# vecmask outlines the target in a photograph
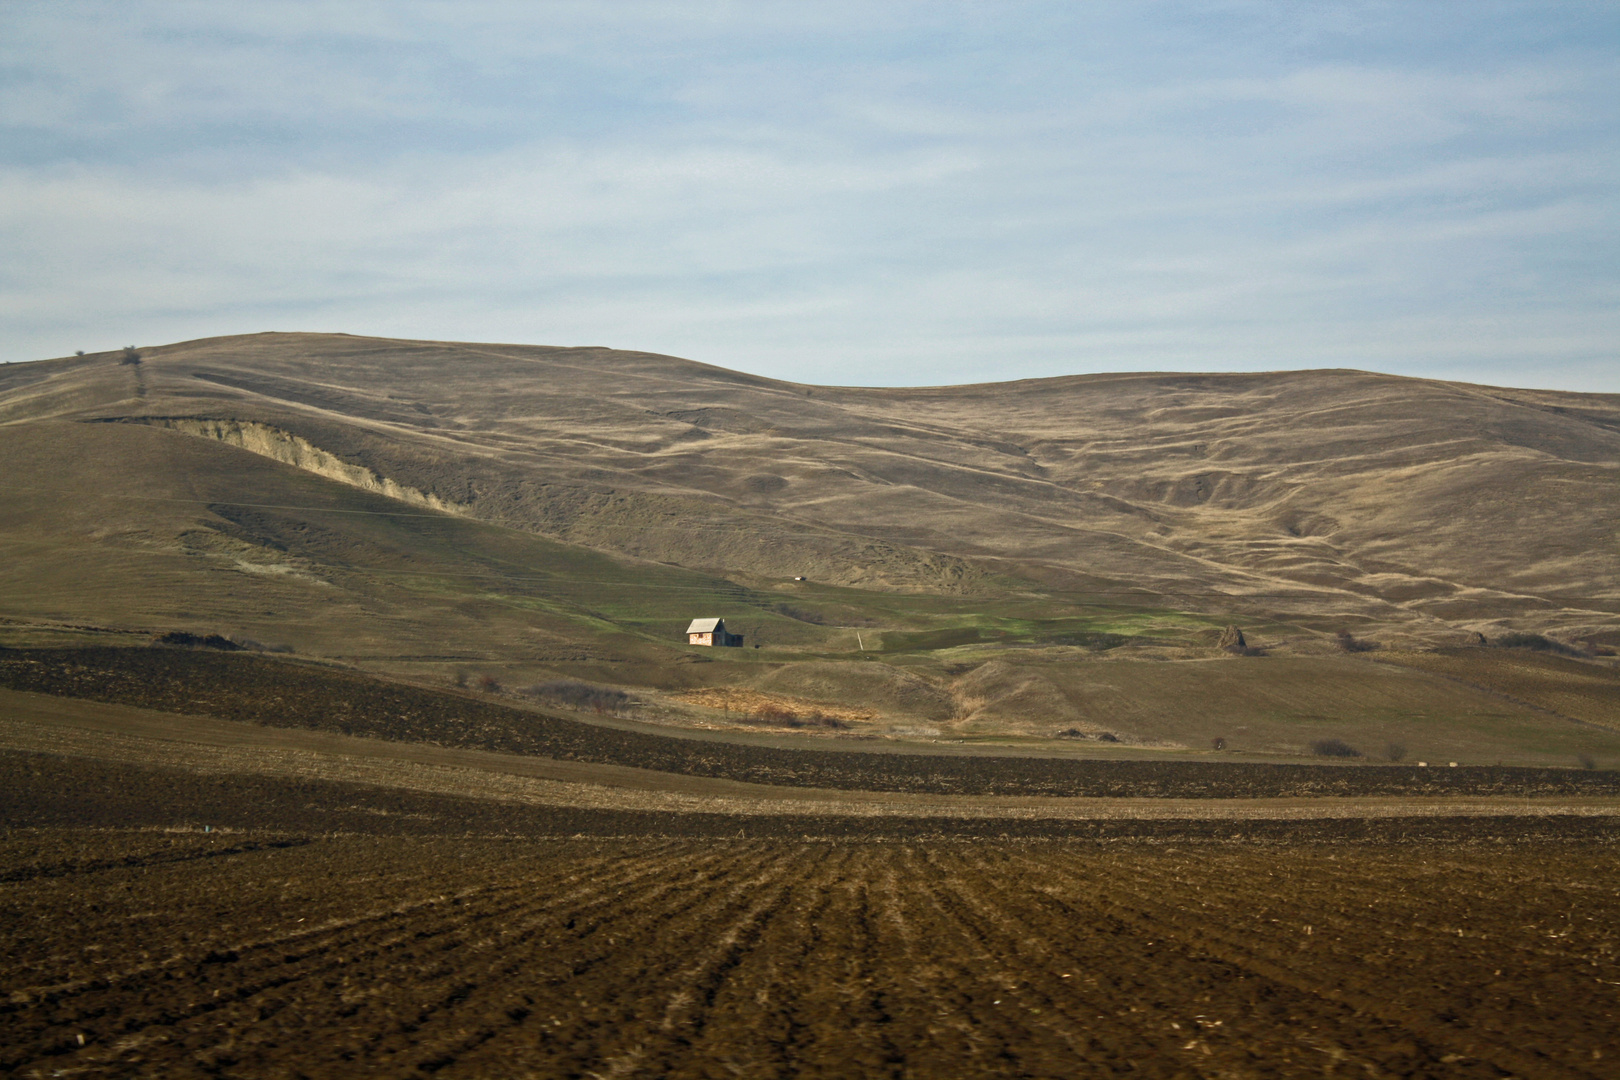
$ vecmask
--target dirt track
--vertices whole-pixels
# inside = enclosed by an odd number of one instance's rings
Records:
[[[0,845],[7,991],[0,1070],[22,1076],[570,1076],[1288,1076],[1579,1077],[1620,1075],[1612,1034],[1620,1014],[1620,914],[1614,849],[1427,846],[1400,850],[1206,845],[1184,851],[1042,843],[831,844],[778,841],[463,841],[17,830]]]

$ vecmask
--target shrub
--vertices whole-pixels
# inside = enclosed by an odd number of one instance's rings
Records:
[[[479,690],[488,693],[499,693],[502,689],[502,685],[495,677],[486,674],[479,677],[476,685]]]
[[[1581,767],[1586,770],[1594,770],[1598,767],[1596,759],[1590,753],[1581,753],[1577,755],[1577,759]]]
[[[1402,744],[1395,742],[1391,742],[1386,746],[1385,753],[1386,759],[1391,762],[1400,762],[1406,756],[1407,748]]]
[[[1097,740],[1102,742],[1117,743],[1121,740],[1114,734],[1109,732],[1102,732],[1097,735]]]
[[[273,653],[292,653],[296,650],[289,644],[272,644],[241,636],[233,636],[228,639],[241,649],[253,651]]]
[[[1505,648],[1519,648],[1571,656],[1579,656],[1586,655],[1580,650],[1538,634],[1513,632],[1499,636],[1495,642],[1496,647]]]
[[[211,634],[204,636],[182,631],[172,631],[164,634],[156,639],[156,644],[188,648],[207,648],[225,651],[241,651],[243,646],[221,635]]]
[[[132,365],[139,364],[142,358],[135,346],[131,345],[126,345],[123,350],[120,362],[122,364]]]
[[[761,707],[752,714],[743,718],[743,722],[793,728],[818,727],[840,730],[850,728],[849,724],[835,717],[827,715],[817,710],[811,710],[802,714],[791,708],[772,702]]]
[[[838,730],[844,730],[852,727],[849,723],[836,717],[824,714],[818,710],[811,712],[805,721],[812,726],[818,726]]]
[[[1377,650],[1380,646],[1375,642],[1363,641],[1356,638],[1347,630],[1340,630],[1336,635],[1335,639],[1339,648],[1346,652],[1357,653]]]
[[[611,714],[616,715],[630,703],[630,696],[624,691],[573,680],[559,680],[527,687],[517,691],[520,695],[542,701],[577,709],[587,709],[601,715]]]
[[[1212,741],[1212,748],[1216,751],[1224,751],[1227,746],[1227,740],[1223,737],[1217,736]]]
[[[1313,741],[1310,745],[1311,752],[1317,756],[1350,758],[1362,756],[1360,752],[1342,740],[1335,738],[1325,738]]]

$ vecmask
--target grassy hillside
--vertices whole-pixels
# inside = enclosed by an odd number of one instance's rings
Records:
[[[1158,753],[1301,753],[1315,740],[1336,737],[1375,757],[1397,744],[1416,754],[1490,760],[1574,760],[1600,729],[1618,726],[1595,662],[1564,659],[1534,694],[1504,689],[1501,651],[1461,648],[1475,632],[1535,631],[1565,642],[1620,642],[1620,398],[1507,391],[1337,371],[1243,376],[1102,376],[932,390],[860,390],[788,385],[648,353],[370,340],[331,335],[256,335],[145,349],[135,365],[113,355],[0,367],[0,643],[137,642],[170,631],[217,633],[432,683],[488,676],[511,688],[566,677],[633,689],[649,718],[730,727],[748,718],[703,700],[842,707],[866,718],[851,733],[926,739],[1053,740]],[[680,633],[691,617],[723,615],[746,649],[691,650]],[[1236,656],[1215,647],[1227,623],[1240,623],[1256,655]],[[1345,653],[1333,635],[1344,629],[1384,650]],[[713,686],[747,693],[731,700],[679,695]]]
[[[1620,606],[1620,507],[1613,495],[1620,458],[1620,397],[1504,390],[1344,371],[1215,376],[1117,374],[921,390],[825,388],[783,383],[646,353],[272,334],[198,341],[145,350],[138,365],[113,355],[13,366],[0,375],[0,421],[136,419],[245,443],[316,468],[336,462],[478,518],[593,547],[724,573],[972,594],[996,573],[1035,578],[1055,588],[1170,599],[1173,606],[1370,620],[1419,638],[1514,617],[1551,630],[1613,629]]]

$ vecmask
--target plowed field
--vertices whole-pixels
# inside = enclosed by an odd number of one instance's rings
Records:
[[[0,841],[0,934],[7,996],[0,1017],[0,1072],[22,1076],[676,1076],[680,1077],[1277,1076],[1587,1077],[1620,1075],[1620,904],[1617,850],[1606,844],[1238,845],[1125,846],[1074,842],[798,842],[783,840],[470,840],[17,829]]]
[[[1039,757],[965,756],[756,746],[613,729],[467,697],[255,655],[152,648],[0,649],[0,685],[9,689],[292,728],[299,728],[398,741],[619,765],[684,775],[781,786],[932,794],[1060,797],[1257,798],[1375,795],[1424,796],[1529,796],[1620,793],[1620,771],[1563,768],[1467,766],[1461,768],[1131,760],[1082,760]]]

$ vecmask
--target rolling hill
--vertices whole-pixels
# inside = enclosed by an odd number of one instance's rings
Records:
[[[1599,679],[1566,708],[1512,692],[1482,664],[1478,678],[1407,659],[1467,645],[1517,631],[1601,651],[1620,640],[1620,396],[1521,391],[1335,370],[1234,375],[1117,374],[924,389],[833,388],[780,382],[655,354],[611,350],[405,341],[308,334],[260,334],[0,367],[1,633],[11,641],[136,640],[167,631],[219,632],[420,679],[487,670],[507,682],[565,676],[641,688],[673,717],[726,719],[668,695],[722,684],[790,702],[861,705],[895,734],[1046,738],[1060,729],[1167,748],[1199,746],[1210,735],[1257,729],[1255,752],[1299,750],[1308,736],[1375,721],[1380,742],[1418,724],[1445,726],[1452,749],[1483,724],[1615,723],[1605,667],[1549,654],[1528,658],[1564,679]],[[720,614],[756,648],[695,653],[679,637],[688,617]],[[1235,621],[1267,656],[1250,661],[1215,649],[1222,626]],[[1383,648],[1363,655],[1342,651],[1339,631]]]

